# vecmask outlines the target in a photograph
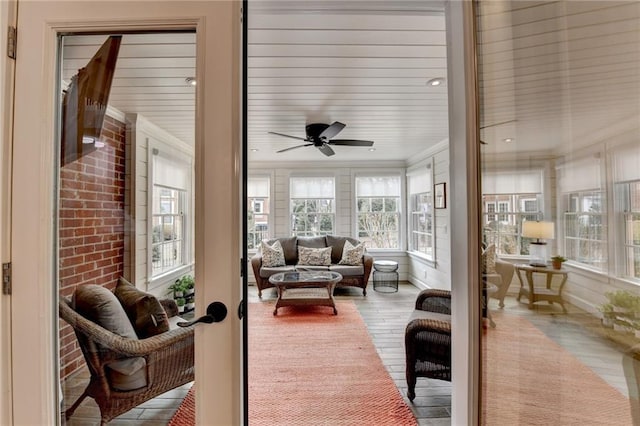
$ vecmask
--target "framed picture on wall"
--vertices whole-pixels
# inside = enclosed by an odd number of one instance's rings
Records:
[[[442,209],[446,208],[446,183],[440,183],[434,185],[434,205],[436,209]]]

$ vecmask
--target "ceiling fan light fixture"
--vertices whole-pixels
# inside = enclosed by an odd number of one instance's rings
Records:
[[[374,148],[369,148],[368,152],[369,150],[369,152],[373,152],[377,150]]]
[[[185,79],[185,83],[192,86],[195,86],[197,82],[196,81],[195,77],[188,77]]]
[[[256,148],[253,148],[249,150],[252,152],[257,152],[260,150]]]
[[[505,138],[502,140],[506,143],[510,143],[513,142],[513,138]]]
[[[445,83],[445,78],[441,77],[436,77],[438,78],[433,78],[427,81],[426,85],[434,87],[442,85]]]

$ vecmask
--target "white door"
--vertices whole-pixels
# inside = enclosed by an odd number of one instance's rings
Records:
[[[108,33],[131,30],[195,29],[197,36],[195,183],[195,262],[197,315],[202,315],[207,305],[214,301],[222,301],[230,313],[220,324],[196,324],[196,424],[236,425],[241,423],[241,322],[235,313],[240,300],[240,225],[239,190],[241,145],[240,140],[240,77],[241,3],[236,1],[184,2],[48,1],[44,2],[20,1],[18,5],[18,37],[15,91],[15,125],[13,166],[12,235],[13,289],[12,332],[14,425],[56,425],[57,366],[55,245],[56,241],[55,212],[57,137],[56,58],[58,34],[68,32],[102,31]]]

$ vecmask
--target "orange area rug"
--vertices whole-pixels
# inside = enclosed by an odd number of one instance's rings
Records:
[[[277,316],[273,316],[273,302],[249,303],[249,422],[251,426],[337,425],[416,426],[417,422],[385,368],[370,338],[365,324],[353,302],[337,302],[338,315],[333,315],[331,309],[326,307],[291,307],[279,308]],[[172,420],[170,426],[194,425],[193,388]]]
[[[483,342],[482,347],[484,358],[482,366],[484,372],[482,416],[486,425],[582,425],[614,426],[633,425],[629,400],[566,350],[554,342],[526,319],[494,311],[493,318],[498,327],[483,329]],[[587,353],[590,348],[583,348]]]

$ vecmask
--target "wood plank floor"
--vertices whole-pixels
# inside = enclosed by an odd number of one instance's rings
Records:
[[[421,425],[438,426],[449,425],[451,421],[451,385],[447,382],[419,378],[416,388],[416,397],[413,404],[406,399],[405,362],[404,355],[404,330],[419,289],[408,283],[401,283],[397,293],[378,293],[369,285],[367,297],[363,297],[360,289],[337,289],[336,299],[352,300],[358,308],[368,328],[370,335],[387,370]],[[540,303],[532,310],[527,309],[526,303],[517,302],[514,297],[506,297],[505,308],[509,313],[523,315],[552,339],[561,345],[625,395],[628,391],[621,366],[619,348],[599,336],[584,331],[580,325],[580,318],[584,318],[584,313],[568,304],[569,314],[561,314],[558,307]],[[118,426],[122,425],[165,426],[180,404],[189,387],[185,386],[167,393],[134,409],[112,421],[109,425]],[[99,424],[99,416],[96,404],[89,397],[77,410],[67,425],[90,425]],[[69,406],[82,391],[88,380],[88,374],[85,370],[65,382],[65,405]],[[250,286],[248,302],[259,302],[256,287]],[[275,291],[271,289],[263,292],[263,300],[275,299]],[[490,309],[497,309],[497,301],[490,300]]]

